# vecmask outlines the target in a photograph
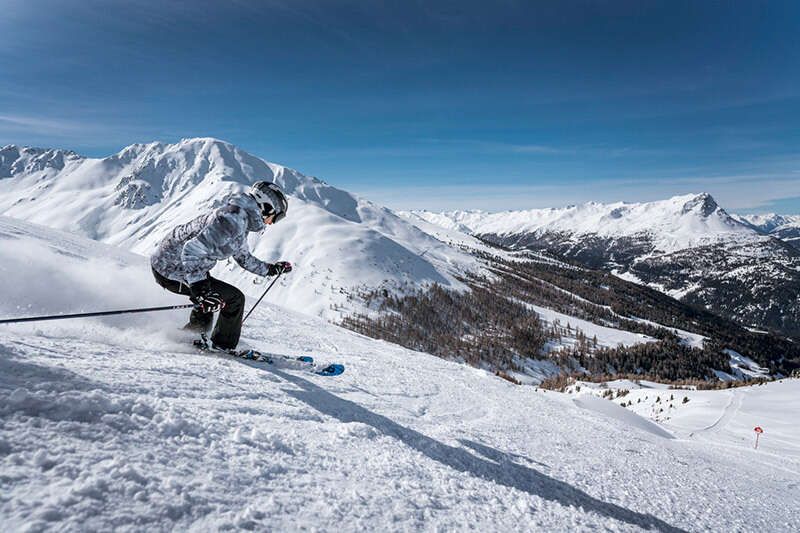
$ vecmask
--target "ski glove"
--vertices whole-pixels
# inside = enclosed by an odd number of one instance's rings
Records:
[[[270,265],[268,271],[267,276],[275,276],[282,273],[287,273],[292,271],[292,266],[290,262],[286,261],[280,261]]]
[[[213,313],[225,307],[225,302],[219,294],[211,289],[211,285],[207,278],[190,285],[189,288],[191,294],[190,299],[197,309],[204,313]]]

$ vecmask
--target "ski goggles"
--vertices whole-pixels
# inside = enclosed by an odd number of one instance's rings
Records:
[[[271,206],[268,207],[270,208],[261,210],[262,217],[267,218],[265,217],[274,216],[273,223],[276,223],[286,217],[286,210],[277,211]]]

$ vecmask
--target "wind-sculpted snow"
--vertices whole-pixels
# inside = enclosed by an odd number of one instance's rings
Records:
[[[231,192],[244,190],[257,180],[275,181],[289,194],[289,217],[258,236],[251,237],[250,245],[257,256],[267,261],[286,260],[296,264],[291,276],[275,287],[276,301],[291,308],[331,318],[341,318],[337,309],[351,305],[347,295],[362,286],[396,289],[435,283],[461,289],[456,276],[479,269],[476,259],[437,240],[386,209],[289,168],[260,159],[217,139],[199,138],[172,144],[153,143],[132,145],[105,159],[88,159],[68,152],[7,146],[0,151],[0,214],[72,232],[147,255],[172,228],[222,205]],[[259,281],[244,271],[222,267],[217,272],[228,280],[259,290],[252,282]]]
[[[794,531],[800,528],[795,461],[785,464],[743,445],[732,455],[728,444],[717,444],[711,431],[705,440],[671,439],[643,430],[640,419],[607,415],[575,405],[571,396],[512,384],[480,370],[354,334],[313,317],[273,305],[269,296],[244,327],[245,342],[272,353],[311,354],[318,360],[344,362],[348,371],[334,379],[219,356],[193,353],[179,328],[187,317],[180,311],[114,320],[73,320],[4,327],[0,341],[0,517],[8,530],[172,530],[501,531]],[[80,287],[86,295],[85,305],[103,306],[102,294],[92,291],[97,264],[134,287],[115,295],[115,304],[135,301],[152,303],[146,260],[111,248],[25,223],[1,220],[0,264],[7,264],[18,249],[5,244],[22,242],[50,252],[0,276],[0,295],[13,286],[46,282],[54,299],[40,302],[37,311],[57,313],[73,300],[58,297]],[[56,262],[68,275],[50,277]],[[16,309],[3,300],[3,313]]]

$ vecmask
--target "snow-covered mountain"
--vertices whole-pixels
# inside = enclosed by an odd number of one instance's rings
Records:
[[[739,240],[759,236],[752,229],[740,223],[725,212],[710,195],[704,193],[678,196],[662,201],[643,203],[629,203],[621,202],[606,204],[593,202],[561,208],[541,209],[492,213],[480,211],[455,211],[440,213],[416,210],[412,213],[435,224],[477,235],[492,235],[502,238],[525,235],[568,234],[577,238],[588,236],[616,239],[626,238],[647,241],[655,252],[668,253],[687,248],[699,246],[722,240]]]
[[[377,336],[366,324],[347,320],[383,312],[401,316],[380,308],[380,299],[398,290],[412,293],[435,281],[451,289],[490,283],[493,301],[508,298],[510,287],[502,285],[495,269],[498,261],[507,260],[506,269],[516,258],[456,229],[444,229],[415,216],[405,219],[386,209],[293,170],[255,157],[216,139],[191,139],[170,145],[155,143],[131,146],[104,160],[85,158],[67,151],[9,147],[0,150],[0,213],[66,230],[146,255],[171,228],[223,203],[229,193],[243,189],[258,178],[279,182],[290,195],[289,217],[250,240],[256,255],[266,260],[289,259],[297,268],[280,280],[269,300],[287,308],[344,322],[368,335]],[[565,304],[563,293],[532,287],[526,303],[541,317],[541,334],[550,339],[542,353],[523,344],[508,352],[519,315],[508,316],[509,331],[486,331],[480,342],[501,343],[504,349],[481,351],[482,343],[472,342],[476,352],[467,353],[448,344],[446,350],[425,349],[447,358],[467,357],[472,364],[523,372],[521,379],[538,381],[560,368],[538,358],[554,358],[565,349],[586,347],[578,341],[589,333],[595,348],[651,342],[651,333],[619,316],[598,317],[610,294],[618,301],[629,299],[637,291],[615,283],[613,291],[587,296],[600,304],[576,311]],[[638,308],[634,315],[674,327],[693,330],[684,310],[659,301],[656,312]],[[253,285],[258,279],[231,263],[218,265],[214,273],[235,283],[253,296],[260,293],[264,285]],[[539,255],[534,261],[564,270],[558,279],[541,280],[537,272],[525,272],[542,283],[563,283],[567,293],[575,294],[567,265]],[[752,344],[718,338],[724,346],[735,348],[767,365],[777,356]],[[421,339],[431,337],[421,313],[403,318],[402,330],[414,322]],[[745,227],[722,217],[709,225],[722,235]],[[696,331],[717,339],[707,316]],[[419,349],[407,332],[390,340]],[[491,270],[493,274],[485,279],[462,277],[467,272],[483,274]],[[452,333],[448,342],[465,342],[461,334]],[[705,209],[701,201],[685,209],[690,212]],[[562,327],[558,324],[582,324],[580,331]],[[724,369],[724,361],[714,361],[707,368]],[[138,305],[149,305],[153,297],[143,295]],[[468,327],[484,331],[480,320]],[[441,309],[442,316],[450,316],[454,309]],[[358,315],[366,303],[369,307],[367,315]],[[662,318],[672,312],[672,324]],[[692,227],[691,216],[685,226]]]
[[[476,259],[446,245],[382,207],[289,168],[259,159],[225,142],[209,138],[197,138],[174,144],[153,143],[132,145],[111,156],[100,159],[85,158],[69,151],[8,146],[0,149],[0,214],[64,230],[147,255],[171,228],[222,204],[229,193],[242,190],[256,180],[271,180],[281,185],[290,196],[289,217],[258,236],[250,236],[255,255],[269,261],[285,259],[297,264],[295,270],[281,280],[272,293],[272,300],[292,309],[334,318],[339,314],[332,308],[348,304],[348,294],[361,286],[399,288],[435,282],[448,286],[460,287],[453,275],[479,268]],[[232,265],[218,267],[217,274],[246,286],[257,279]]]
[[[800,215],[781,215],[770,213],[772,214],[738,215],[731,215],[740,222],[749,226],[763,234],[773,236],[791,244],[800,249]]]
[[[796,504],[800,468],[798,380],[733,391],[641,390],[642,406],[656,405],[675,417],[662,426],[584,390],[580,396],[517,386],[484,371],[358,335],[316,318],[263,302],[243,328],[244,342],[274,353],[313,355],[317,360],[343,362],[348,370],[335,379],[213,355],[191,353],[180,327],[187,311],[0,326],[0,518],[10,531],[93,530],[204,531],[208,530],[479,531],[798,531],[800,510]],[[146,258],[98,242],[0,216],[0,316],[30,312],[50,313],[135,306],[143,299],[166,304],[186,301],[153,285]],[[765,427],[758,450],[753,450],[753,425]]]
[[[800,251],[784,241],[728,214],[708,193],[676,196],[664,201],[641,203],[586,204],[562,208],[490,213],[475,211],[457,211],[441,213],[418,211],[402,213],[409,221],[422,220],[454,230],[467,231],[488,241],[515,249],[549,250],[559,256],[591,267],[610,270],[627,279],[646,284],[687,302],[703,306],[748,325],[771,328],[794,335],[800,334],[800,306],[797,296],[800,285]]]
[[[41,223],[147,255],[169,229],[224,202],[229,192],[240,190],[257,179],[275,180],[290,194],[289,217],[250,241],[256,255],[267,260],[290,259],[297,266],[291,274],[282,278],[268,299],[279,306],[339,321],[364,309],[362,297],[365,293],[391,294],[396,289],[415,291],[434,281],[451,288],[465,287],[454,277],[469,272],[485,273],[484,264],[472,252],[503,256],[507,254],[463,233],[445,230],[419,220],[412,224],[386,209],[290,169],[258,159],[226,143],[212,139],[189,139],[173,145],[158,144],[133,145],[106,159],[92,159],[57,150],[5,147],[0,153],[0,212],[19,219]],[[559,342],[548,346],[549,353],[571,346],[584,331],[597,338],[598,346],[631,345],[652,340],[641,333],[615,329],[615,324],[592,325],[587,322],[580,333],[559,334]],[[249,283],[258,279],[231,263],[218,265],[215,274],[232,281],[254,296],[265,287]],[[538,381],[560,370],[553,362],[524,359],[525,378]],[[154,302],[152,291],[139,291],[142,306]],[[483,359],[473,363],[494,366],[498,361]],[[442,357],[456,358],[455,352],[444,351]],[[561,320],[584,324],[562,314]],[[547,302],[537,301],[545,311]],[[22,293],[17,300],[26,301]]]

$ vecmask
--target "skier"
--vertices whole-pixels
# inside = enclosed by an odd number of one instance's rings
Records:
[[[287,199],[279,187],[273,183],[258,180],[247,192],[231,196],[226,205],[175,228],[160,244],[151,258],[152,272],[158,284],[171,292],[188,296],[195,305],[186,328],[205,334],[210,328],[215,311],[221,311],[211,336],[211,349],[233,351],[239,340],[246,297],[236,287],[210,276],[209,272],[218,261],[232,257],[242,268],[261,276],[274,276],[292,271],[290,262],[282,261],[271,264],[256,258],[249,251],[247,237],[249,232],[260,231],[284,218],[288,207]]]

